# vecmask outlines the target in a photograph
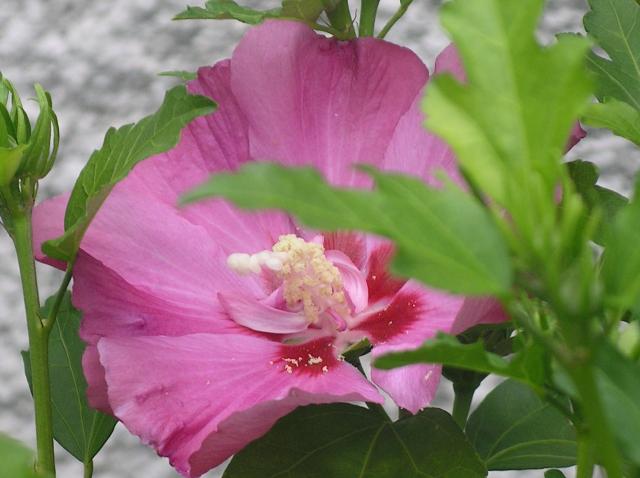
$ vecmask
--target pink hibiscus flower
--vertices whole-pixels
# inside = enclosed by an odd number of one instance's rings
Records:
[[[348,346],[366,337],[373,345],[373,355],[416,347],[439,331],[457,333],[477,323],[505,319],[495,302],[480,298],[465,300],[390,276],[387,268],[393,249],[388,241],[356,233],[325,233],[302,229],[288,216],[278,212],[250,213],[240,211],[223,201],[210,201],[179,210],[176,206],[179,196],[215,172],[234,169],[246,161],[269,159],[289,165],[314,165],[334,184],[366,188],[370,182],[352,167],[356,163],[369,163],[379,168],[417,175],[434,186],[434,171],[443,170],[458,181],[454,157],[444,143],[424,130],[420,104],[429,71],[412,51],[371,37],[343,43],[317,35],[301,23],[270,21],[249,31],[230,59],[201,70],[188,89],[215,99],[221,107],[215,114],[195,120],[184,130],[180,144],[174,150],[143,162],[116,187],[85,235],[74,273],[73,302],[83,313],[81,335],[88,345],[83,360],[91,405],[116,416],[128,429],[157,450],[185,477],[200,476],[270,429],[276,420],[301,405],[335,402],[384,402],[378,387],[386,391],[399,406],[415,413],[431,401],[440,378],[440,367],[420,364],[391,371],[372,370],[371,382],[340,356]],[[39,244],[62,233],[67,195],[44,202],[34,213],[36,253],[43,260]],[[438,59],[435,68],[463,76],[454,49],[447,48]]]

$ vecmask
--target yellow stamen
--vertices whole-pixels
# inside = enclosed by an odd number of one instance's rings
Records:
[[[280,253],[284,259],[281,269],[275,273],[283,280],[283,294],[288,307],[293,308],[302,303],[305,315],[311,323],[318,320],[320,314],[331,308],[339,315],[346,316],[349,312],[344,292],[342,278],[339,271],[324,255],[324,247],[319,244],[306,241],[292,234],[281,236],[272,249],[274,253]]]

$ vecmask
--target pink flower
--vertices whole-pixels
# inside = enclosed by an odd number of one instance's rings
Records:
[[[477,323],[505,319],[497,304],[485,299],[463,300],[390,275],[386,269],[393,251],[390,242],[356,233],[325,233],[299,228],[291,218],[278,212],[245,213],[222,201],[209,201],[181,210],[176,208],[178,196],[207,178],[213,172],[234,169],[249,160],[276,160],[288,165],[312,164],[335,184],[367,187],[369,181],[352,167],[354,163],[370,163],[379,168],[413,174],[434,186],[434,171],[441,169],[458,180],[454,157],[445,144],[424,130],[420,104],[429,71],[411,50],[370,38],[341,42],[319,36],[302,24],[270,21],[249,31],[230,59],[201,70],[189,90],[215,98],[220,110],[187,126],[176,149],[141,163],[112,193],[85,236],[74,272],[73,302],[83,313],[81,335],[88,345],[83,360],[91,405],[116,416],[128,429],[165,456],[184,477],[200,476],[270,429],[274,422],[300,405],[344,401],[383,402],[377,386],[385,390],[398,405],[415,413],[431,401],[440,378],[439,366],[418,365],[390,371],[372,370],[372,383],[340,356],[349,345],[367,337],[374,346],[374,357],[392,350],[414,348],[439,331],[457,333]],[[67,195],[43,203],[35,210],[36,248],[41,260],[40,243],[61,233]],[[439,58],[435,68],[463,75],[454,50],[449,47]]]

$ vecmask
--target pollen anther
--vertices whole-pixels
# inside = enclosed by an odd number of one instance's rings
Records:
[[[280,236],[279,240],[273,247],[273,252],[287,255],[280,271],[276,272],[283,281],[283,296],[289,308],[294,308],[301,304],[306,317],[311,323],[316,322],[321,314],[330,308],[340,316],[346,316],[349,312],[343,287],[342,278],[339,271],[325,256],[323,245],[313,242],[308,242],[292,234]]]
[[[286,260],[286,255],[265,250],[255,254],[239,253],[233,253],[228,256],[227,261],[228,267],[240,275],[259,274],[264,267],[278,273],[283,268],[283,261]]]
[[[288,307],[293,310],[302,310],[310,323],[316,323],[324,312],[329,311],[336,317],[347,317],[349,313],[341,275],[338,269],[325,257],[323,245],[315,242],[309,242],[293,234],[281,236],[271,251],[265,250],[254,254],[242,253],[231,253],[227,259],[227,266],[240,275],[257,274],[267,269],[275,274],[282,282],[283,297]]]

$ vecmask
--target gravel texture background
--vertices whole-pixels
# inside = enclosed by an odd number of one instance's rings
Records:
[[[157,76],[158,72],[169,70],[190,70],[228,56],[246,28],[238,22],[171,22],[172,16],[184,7],[184,0],[115,0],[104,2],[90,2],[83,0],[0,0],[0,70],[13,81],[24,98],[32,94],[32,83],[38,82],[51,92],[63,134],[58,165],[41,186],[41,199],[68,190],[93,149],[99,146],[108,127],[134,121],[151,112],[159,105],[164,92],[175,80]],[[27,345],[17,267],[8,236],[0,233],[0,429],[32,445],[35,441],[31,404],[19,354]],[[168,478],[177,476],[165,460],[157,458],[153,451],[143,446],[122,427],[118,426],[114,435],[96,461],[95,478],[120,478],[139,477]],[[590,132],[590,136],[569,153],[570,158],[580,157],[596,162],[602,169],[601,183],[628,194],[632,177],[640,164],[640,154],[627,142],[602,132]],[[439,0],[416,0],[409,13],[388,36],[389,40],[411,47],[431,66],[436,54],[449,42],[436,21]],[[555,32],[582,31],[581,19],[587,7],[584,0],[551,0],[547,8],[539,33],[542,40],[550,40]],[[65,478],[82,476],[81,467],[59,449],[58,476]],[[52,271],[42,268],[44,298],[51,292],[57,278]],[[381,0],[382,17],[390,17],[397,5],[397,0]],[[495,478],[541,476],[539,472],[492,473]],[[254,0],[248,3],[260,7],[274,7],[277,0]],[[445,385],[438,403],[445,403],[449,393]],[[205,475],[210,478],[221,476],[219,470]],[[480,392],[475,402],[486,392]]]

